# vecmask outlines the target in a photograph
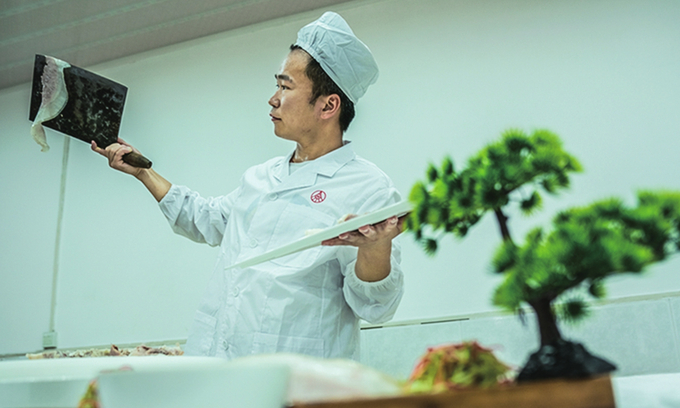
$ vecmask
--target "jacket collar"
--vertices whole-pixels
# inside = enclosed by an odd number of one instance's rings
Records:
[[[332,178],[334,174],[347,163],[355,158],[356,155],[352,148],[350,141],[345,141],[343,146],[324,155],[310,162],[301,169],[294,173],[292,178],[297,179],[300,174],[299,182],[296,180],[295,185],[303,181],[303,185],[297,185],[294,187],[300,187],[314,184],[317,174]],[[285,181],[289,176],[289,163],[295,151],[282,158],[276,164],[273,173],[275,177],[278,181]]]

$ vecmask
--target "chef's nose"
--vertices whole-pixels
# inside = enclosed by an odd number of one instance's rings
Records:
[[[273,108],[278,108],[280,103],[279,96],[278,98],[277,92],[270,98],[268,102],[270,106],[275,107]]]

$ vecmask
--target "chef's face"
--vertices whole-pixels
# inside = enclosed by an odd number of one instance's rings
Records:
[[[270,114],[271,119],[274,124],[274,133],[281,138],[289,140],[300,141],[315,134],[318,122],[318,116],[316,112],[315,104],[310,103],[312,92],[312,83],[305,73],[309,58],[308,54],[301,50],[293,50],[284,61],[279,73],[275,75],[277,88],[275,94],[270,98],[269,103],[271,107]]]

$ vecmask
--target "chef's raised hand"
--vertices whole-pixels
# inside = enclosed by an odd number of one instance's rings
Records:
[[[123,139],[118,138],[117,143],[112,143],[104,149],[98,147],[95,141],[91,141],[91,149],[100,154],[108,159],[110,167],[123,172],[137,177],[143,169],[129,165],[123,161],[123,155],[133,151],[139,153],[139,151],[127,143]]]
[[[389,273],[391,269],[391,252],[392,240],[402,232],[405,216],[399,218],[394,216],[380,223],[372,225],[365,225],[354,231],[344,233],[335,238],[323,241],[322,245],[329,246],[348,245],[358,247],[357,262],[355,271],[358,278],[365,281],[378,281],[384,279]],[[356,217],[356,215],[348,217],[348,219]]]
[[[136,149],[118,137],[117,143],[112,143],[104,149],[98,147],[94,140],[91,144],[91,149],[100,154],[108,159],[110,167],[125,173],[132,175],[142,182],[159,203],[170,189],[172,184],[157,173],[154,169],[135,167],[123,161],[123,155],[132,152],[140,153]]]

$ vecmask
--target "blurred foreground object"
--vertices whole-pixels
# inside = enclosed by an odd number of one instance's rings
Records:
[[[291,404],[322,402],[338,400],[346,400],[401,395],[402,391],[400,383],[386,374],[352,360],[344,359],[326,359],[291,353],[277,353],[248,356],[234,360],[234,362],[254,364],[265,363],[275,363],[287,366],[290,370],[290,378],[288,387],[287,402]]]
[[[465,342],[458,344],[445,345],[429,348],[426,354],[419,359],[404,389],[409,393],[433,393],[471,388],[486,388],[510,382],[508,375],[510,368],[496,358],[492,351],[481,346],[476,342]]]

